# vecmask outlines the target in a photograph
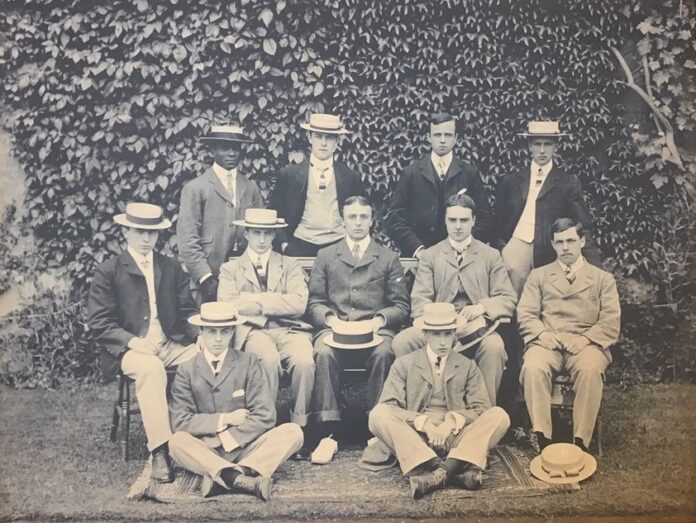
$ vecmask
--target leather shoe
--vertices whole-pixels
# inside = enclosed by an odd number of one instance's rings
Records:
[[[163,445],[154,450],[152,454],[151,479],[160,483],[169,483],[174,481],[174,479],[169,462],[169,458],[167,448]]]
[[[452,477],[450,481],[450,485],[457,488],[474,491],[481,489],[483,482],[483,475],[482,470],[476,467],[472,467],[463,472]]]
[[[272,482],[272,478],[266,478],[261,476],[253,477],[240,474],[235,479],[233,483],[232,490],[234,492],[254,495],[263,501],[267,501],[271,498]]]
[[[411,476],[409,479],[412,498],[416,500],[420,499],[430,492],[444,488],[447,483],[447,472],[444,468],[438,467],[430,472],[417,476]]]

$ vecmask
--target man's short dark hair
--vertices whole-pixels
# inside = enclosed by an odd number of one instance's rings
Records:
[[[562,217],[554,221],[551,228],[551,240],[553,241],[554,234],[558,233],[563,232],[571,228],[575,228],[580,239],[584,236],[584,231],[582,223],[572,218]]]
[[[371,203],[367,197],[360,195],[352,196],[346,198],[343,204],[343,207],[354,204],[360,204],[358,205],[368,206],[372,209]]]
[[[471,209],[472,213],[472,217],[476,215],[476,205],[473,199],[469,196],[464,193],[459,193],[449,197],[446,202],[445,207],[445,211],[451,207],[459,207]]]
[[[446,122],[453,121],[455,122],[455,133],[456,131],[457,123],[455,117],[449,113],[445,112],[438,112],[431,115],[430,121],[431,125],[438,125]]]

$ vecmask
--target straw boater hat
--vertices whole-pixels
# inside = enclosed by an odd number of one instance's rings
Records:
[[[306,130],[331,134],[348,134],[349,131],[343,127],[340,117],[336,115],[321,113],[315,113],[310,116],[309,123],[301,123],[300,127]]]
[[[209,134],[200,138],[201,141],[208,144],[222,141],[225,142],[234,142],[253,143],[254,141],[245,135],[242,127],[234,125],[213,125]]]
[[[201,304],[201,312],[187,319],[189,323],[196,326],[219,327],[233,326],[241,324],[246,321],[246,317],[239,315],[236,309],[230,303],[224,302],[209,302]]]
[[[287,227],[287,224],[283,218],[277,218],[277,210],[267,209],[251,208],[245,210],[245,215],[243,220],[234,220],[232,224],[249,228],[260,228],[271,229]]]
[[[426,304],[424,307],[422,315],[414,320],[413,326],[424,330],[449,330],[456,329],[458,316],[455,309],[454,305],[450,303],[439,302]]]
[[[595,458],[575,445],[567,443],[557,443],[549,445],[536,457],[530,462],[530,469],[533,475],[542,481],[553,484],[566,484],[577,483],[590,477],[596,470],[597,464]]]
[[[170,221],[164,217],[162,208],[156,205],[138,202],[127,204],[125,213],[115,215],[113,218],[115,222],[123,226],[140,229],[155,230],[167,229],[172,225]]]
[[[370,348],[379,345],[383,340],[381,336],[375,334],[373,330],[373,323],[368,320],[351,322],[335,319],[332,325],[332,333],[323,337],[324,343],[330,347],[344,349],[359,349]]]
[[[560,132],[558,121],[529,121],[527,132],[517,134],[520,136],[531,137],[555,137],[568,136],[568,134]]]

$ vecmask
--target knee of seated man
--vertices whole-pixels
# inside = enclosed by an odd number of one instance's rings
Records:
[[[506,431],[510,424],[510,420],[509,416],[505,410],[498,406],[493,406],[487,410],[485,414],[495,419],[500,424],[506,426]]]
[[[368,428],[372,431],[374,427],[379,425],[383,421],[387,418],[392,416],[391,406],[384,404],[377,404],[370,412],[368,416]]]
[[[505,350],[505,346],[502,338],[498,333],[493,333],[481,341],[481,349],[488,355],[499,357],[507,360],[507,354]]]
[[[191,435],[185,432],[181,431],[177,431],[172,434],[169,439],[168,444],[170,452],[175,451],[180,448],[186,447],[189,443],[191,439]]]
[[[138,374],[143,374],[150,375],[157,374],[166,374],[164,364],[158,356],[145,354],[137,354],[138,358],[137,363]]]

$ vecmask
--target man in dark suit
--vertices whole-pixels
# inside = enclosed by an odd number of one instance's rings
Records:
[[[179,367],[172,388],[171,415],[174,432],[170,440],[170,452],[173,459],[186,469],[203,476],[203,495],[211,495],[216,485],[233,492],[252,494],[265,501],[271,498],[271,477],[276,469],[301,447],[303,440],[302,430],[295,423],[288,423],[275,427],[276,418],[275,399],[260,363],[255,355],[234,350],[230,346],[235,326],[245,321],[230,303],[214,302],[202,304],[200,313],[188,321],[202,329],[198,340],[199,354]]]
[[[167,452],[167,443],[171,435],[166,396],[167,378],[165,368],[178,365],[195,355],[196,347],[192,343],[197,334],[197,329],[186,322],[187,318],[196,313],[197,309],[190,292],[190,281],[177,260],[152,252],[160,230],[171,226],[171,222],[164,218],[161,207],[144,203],[129,203],[125,213],[116,215],[113,220],[123,226],[128,248],[121,254],[110,259],[98,266],[91,284],[88,303],[88,321],[97,345],[101,350],[101,365],[105,381],[113,379],[119,368],[126,375],[135,380],[136,393],[148,442],[148,448],[152,454],[152,478],[161,482],[172,481]]]
[[[381,336],[382,342],[373,349],[364,349],[365,365],[369,374],[367,385],[367,401],[370,408],[376,403],[394,357],[391,344],[395,332],[407,321],[409,312],[409,298],[404,279],[404,272],[396,253],[376,244],[369,234],[372,218],[372,208],[367,199],[361,196],[347,198],[343,210],[346,235],[342,241],[319,251],[310,276],[308,309],[307,314],[310,322],[319,332],[315,338],[314,347],[316,360],[315,381],[313,396],[313,411],[318,422],[323,423],[340,421],[341,416],[337,398],[340,392],[340,371],[342,364],[340,349],[330,348],[323,340],[324,336],[331,331],[332,324],[336,319],[344,321],[373,321],[373,329]],[[331,427],[325,425],[318,433],[325,432]]]
[[[277,211],[280,218],[284,218],[288,225],[287,229],[278,234],[275,244],[280,252],[287,256],[316,256],[320,248],[336,243],[345,237],[345,230],[341,218],[343,203],[350,196],[365,195],[365,188],[360,175],[343,164],[334,161],[333,155],[338,143],[338,137],[349,132],[343,127],[339,116],[318,113],[311,115],[309,123],[302,123],[301,127],[307,130],[311,147],[311,157],[299,164],[287,166],[278,172],[275,187],[270,198],[269,207]]]
[[[591,217],[584,200],[580,183],[576,176],[566,172],[554,165],[553,158],[558,139],[566,134],[560,132],[558,122],[546,121],[531,121],[528,126],[528,132],[519,134],[528,138],[531,157],[531,165],[517,173],[503,177],[498,186],[494,213],[493,244],[500,249],[514,287],[519,296],[531,269],[551,263],[556,257],[549,241],[551,226],[560,217],[570,217],[584,224],[588,232],[591,227]],[[594,265],[600,265],[600,253],[588,236],[584,254]]]
[[[243,217],[246,209],[264,207],[264,201],[257,184],[238,172],[242,143],[252,143],[239,126],[212,126],[211,134],[200,139],[211,147],[215,163],[202,175],[188,182],[182,189],[179,216],[177,224],[177,241],[181,258],[191,277],[195,289],[200,288],[199,302],[214,301],[216,297],[220,266],[231,257],[238,256],[245,251],[246,243],[242,229],[233,224],[234,220]]]
[[[488,241],[490,214],[490,208],[481,177],[476,167],[453,155],[453,149],[457,138],[455,119],[447,113],[439,113],[432,116],[430,126],[431,153],[407,166],[401,175],[392,197],[385,221],[388,234],[394,239],[404,256],[420,257],[421,250],[444,240],[447,236],[445,224],[445,202],[453,195],[464,192],[475,201],[478,211],[477,227],[475,231],[476,237],[484,242]]]

